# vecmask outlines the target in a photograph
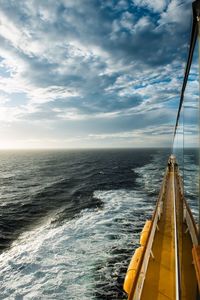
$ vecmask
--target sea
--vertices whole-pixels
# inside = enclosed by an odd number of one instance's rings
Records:
[[[170,151],[169,149],[115,149],[85,150],[18,150],[0,151],[0,290],[0,299],[18,300],[23,299],[83,300],[126,299],[126,295],[123,291],[123,282],[129,262],[135,250],[139,245],[139,236],[146,219],[151,218],[157,198]],[[186,166],[184,170],[185,192],[193,212],[197,218],[197,176],[198,170],[197,155],[194,149],[188,149],[185,154]]]

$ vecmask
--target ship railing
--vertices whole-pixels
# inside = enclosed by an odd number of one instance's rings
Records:
[[[194,246],[198,245],[198,230],[195,222],[191,211],[189,206],[186,200],[184,198],[184,219],[187,225],[188,230],[190,234],[192,241],[192,242]]]
[[[192,213],[189,205],[184,197],[183,185],[182,181],[181,176],[177,174],[177,179],[179,187],[179,191],[180,191],[183,202],[183,220],[186,224],[187,225],[187,229],[185,233],[188,231],[191,237],[192,242],[193,246],[199,245],[198,244],[198,231],[197,226]]]
[[[175,186],[175,165],[173,162],[172,166],[173,170],[172,174],[173,178],[172,190],[173,202],[173,210],[174,228],[174,237],[175,263],[175,288],[176,300],[181,300],[181,276],[180,263],[179,248],[179,244],[178,225],[177,206],[178,198],[177,200]]]
[[[145,279],[148,266],[149,259],[152,254],[153,257],[152,249],[155,233],[158,228],[158,222],[160,218],[162,212],[163,204],[163,199],[166,189],[166,183],[168,175],[168,171],[166,170],[164,177],[164,178],[156,204],[156,208],[153,216],[148,238],[147,239],[141,259],[140,263],[137,269],[137,273],[136,273],[134,282],[130,293],[128,296],[128,300],[136,300],[140,299]]]
[[[175,241],[174,239],[175,245],[175,260],[176,282],[176,299],[181,299],[181,279],[180,258],[178,246],[180,244],[178,239],[179,239],[178,231],[177,228],[180,221],[182,225],[184,223],[185,223],[187,228],[183,234],[187,234],[187,232],[189,232],[192,242],[193,246],[197,246],[198,244],[198,230],[193,215],[187,202],[185,198],[184,197],[184,193],[182,179],[178,171],[178,167],[177,166],[177,171],[175,170],[174,169],[173,175],[174,177],[173,182],[174,182],[173,186],[174,218],[174,235]],[[179,200],[182,204],[182,208],[183,214],[182,219],[178,219],[178,213],[177,215],[178,209],[177,210],[178,202]],[[178,200],[176,196],[175,188],[178,188],[179,198]],[[176,186],[175,181],[176,179],[177,184]]]

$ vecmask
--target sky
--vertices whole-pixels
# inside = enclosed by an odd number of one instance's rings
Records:
[[[41,0],[0,0],[0,149],[11,148],[93,148],[166,147],[171,145],[172,136],[178,105],[181,86],[187,57],[192,18],[191,13],[191,1],[183,0]],[[196,129],[193,119],[198,92],[198,67],[194,63],[190,77],[190,82],[187,89],[187,121],[190,140]]]

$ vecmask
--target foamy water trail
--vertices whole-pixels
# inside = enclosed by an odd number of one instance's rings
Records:
[[[161,155],[154,154],[149,163],[137,168],[133,167],[133,189],[124,188],[116,189],[108,188],[108,190],[99,190],[105,188],[104,182],[99,189],[94,188],[93,197],[88,193],[78,200],[77,205],[81,205],[80,201],[84,200],[90,209],[83,209],[78,215],[71,214],[71,219],[67,218],[67,206],[52,206],[55,210],[51,210],[43,216],[43,224],[39,218],[37,227],[21,234],[11,247],[0,255],[0,299],[46,299],[89,300],[103,299],[115,300],[126,299],[122,287],[126,270],[133,252],[138,245],[140,233],[146,219],[151,218],[154,209],[166,163]],[[198,187],[197,180],[197,168],[188,156],[189,169],[185,168],[185,191],[193,211],[196,211],[194,186]],[[43,205],[51,205],[48,196],[53,191],[63,190],[69,181],[60,184],[62,175],[55,178],[55,186],[46,192],[36,197],[34,204],[41,203],[41,198],[43,194]],[[52,195],[51,204],[58,200],[58,196]],[[123,176],[118,178],[119,182],[125,180]],[[47,180],[41,184],[46,187]],[[132,180],[130,171],[128,179]],[[62,204],[67,197],[65,193]],[[33,189],[40,188],[33,185]],[[95,208],[96,202],[99,206]]]
[[[97,190],[93,192],[93,200],[99,199],[103,204],[91,209],[84,209],[72,219],[68,220],[62,218],[66,213],[66,207],[62,207],[58,210],[51,213],[48,219],[44,219],[43,224],[22,234],[12,245],[12,247],[0,255],[0,278],[1,282],[0,289],[0,299],[52,299],[83,300],[94,299],[105,300],[103,299],[115,300],[126,299],[122,287],[125,273],[131,257],[139,241],[139,236],[146,219],[151,218],[162,179],[162,175],[165,170],[162,162],[162,170],[158,169],[161,164],[158,156],[154,156],[151,163],[132,170],[137,174],[136,182],[133,189],[121,189]]]
[[[121,276],[121,271],[126,269],[128,263],[127,258],[134,250],[137,245],[140,231],[147,217],[152,214],[153,206],[148,202],[145,194],[134,190],[111,190],[109,191],[95,191],[93,196],[101,199],[104,204],[103,208],[94,210],[84,210],[75,218],[60,226],[52,226],[51,218],[43,225],[31,231],[22,234],[18,240],[13,244],[12,248],[3,253],[0,257],[0,279],[1,283],[0,290],[1,299],[97,299],[118,299],[123,293],[120,284],[116,284]]]
[[[153,161],[153,162],[142,167],[134,169],[134,172],[138,174],[139,175],[136,181],[137,181],[145,192],[149,194],[154,194],[155,196],[158,195],[158,194],[163,177],[165,170],[165,165],[162,165],[155,161]],[[159,166],[163,167],[161,168],[163,169],[158,169]]]

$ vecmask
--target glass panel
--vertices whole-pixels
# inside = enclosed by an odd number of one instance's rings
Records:
[[[200,142],[199,123],[199,69],[197,57],[198,51],[198,47],[195,48],[193,61],[190,72],[187,85],[185,92],[183,105],[180,113],[180,117],[175,139],[174,138],[173,152],[176,157],[179,168],[179,173],[181,176],[184,197],[179,197],[180,199],[176,205],[177,209],[178,234],[179,244],[179,258],[180,272],[184,272],[186,263],[188,259],[188,240],[185,231],[189,235],[187,231],[187,226],[185,220],[183,223],[183,206],[185,205],[183,201],[184,198],[189,207],[188,212],[191,210],[195,223],[199,223],[199,211],[198,207],[199,203],[199,180],[200,176],[199,157],[199,148]],[[178,190],[175,195],[180,195]],[[182,287],[183,282],[181,282]],[[177,185],[176,189],[178,189]]]
[[[176,135],[174,141],[173,149],[173,153],[176,157],[176,160],[178,164],[179,168],[180,175],[183,176],[184,170],[184,133],[183,135],[184,127],[183,129],[184,121],[184,109],[182,109],[180,113],[179,121],[178,126],[176,131]]]
[[[199,135],[200,137],[199,128],[199,76],[197,56],[198,48],[197,46],[195,49],[193,61],[191,68],[185,93],[183,105],[180,113],[180,117],[175,139],[174,138],[173,152],[176,157],[179,167],[180,175],[182,176],[185,199],[186,199],[192,212],[195,219],[196,223],[198,223],[198,219],[199,191],[199,177],[200,172],[199,163]]]
[[[198,214],[199,192],[199,75],[197,55],[198,55],[198,47],[196,47],[195,50],[192,67],[191,68],[187,86],[186,88],[184,100],[184,163],[184,191],[185,197],[190,207],[197,224],[198,222]]]

